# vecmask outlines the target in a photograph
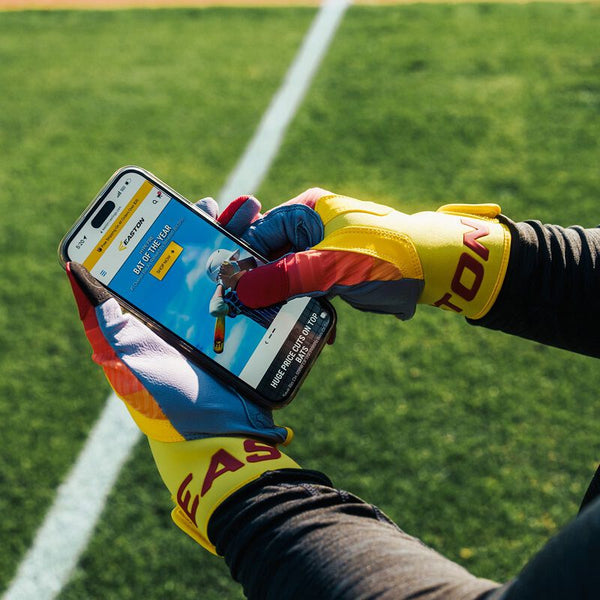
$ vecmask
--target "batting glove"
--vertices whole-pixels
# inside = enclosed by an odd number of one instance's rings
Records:
[[[483,317],[492,306],[501,288],[508,263],[511,239],[508,227],[499,221],[500,207],[494,204],[467,205],[457,204],[443,206],[436,212],[424,212],[408,215],[382,205],[333,194],[319,188],[314,188],[261,216],[258,200],[242,196],[227,207],[220,218],[227,227],[264,255],[278,260],[244,274],[236,286],[240,301],[252,308],[266,306],[297,296],[339,296],[356,308],[372,312],[393,314],[402,319],[410,319],[414,314],[417,303],[433,305],[475,319]]]
[[[299,468],[295,462],[280,451],[277,445],[290,443],[292,431],[274,424],[271,412],[246,400],[189,361],[131,314],[124,314],[116,300],[80,264],[68,263],[67,272],[87,337],[93,349],[93,360],[101,366],[115,392],[124,402],[135,422],[148,437],[151,449],[161,476],[176,504],[171,515],[176,524],[206,549],[216,552],[207,535],[208,522],[215,509],[230,495],[265,472],[283,468]],[[216,205],[213,200],[205,210],[216,215]]]

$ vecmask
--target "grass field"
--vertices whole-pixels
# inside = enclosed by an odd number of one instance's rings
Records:
[[[0,418],[5,425],[0,454],[0,589],[7,587],[61,481],[77,455],[110,390],[94,365],[54,250],[61,236],[114,169],[129,162],[147,167],[189,198],[217,193],[238,158],[291,61],[315,12],[313,8],[215,9],[196,10],[0,13],[0,149],[0,250],[3,258],[0,282]],[[562,224],[597,225],[600,151],[600,8],[596,5],[492,5],[351,7],[259,196],[270,206],[316,184],[362,198],[388,203],[407,212],[434,208],[447,201],[497,201],[513,219],[535,218]],[[356,313],[337,301],[340,321],[336,345],[326,349],[295,402],[277,418],[297,432],[289,453],[307,467],[324,470],[339,485],[380,506],[404,528],[480,575],[501,580],[513,575],[550,535],[572,518],[597,461],[600,373],[594,360],[472,327],[456,316],[424,307],[410,323]],[[203,552],[170,524],[168,498],[143,442],[136,450],[113,491],[91,543],[62,598],[223,599],[243,596],[221,561]]]

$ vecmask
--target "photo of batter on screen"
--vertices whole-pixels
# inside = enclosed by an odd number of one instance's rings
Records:
[[[263,308],[251,309],[240,301],[236,292],[236,287],[240,278],[248,271],[259,266],[257,260],[250,255],[242,257],[239,249],[234,250],[216,249],[207,260],[206,271],[209,278],[217,285],[209,304],[209,313],[216,318],[214,341],[214,348],[215,353],[223,352],[225,340],[225,316],[234,318],[241,313],[266,329],[270,326],[280,309],[280,305]]]

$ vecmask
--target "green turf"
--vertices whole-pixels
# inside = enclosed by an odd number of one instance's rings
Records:
[[[496,202],[514,219],[539,218],[553,223],[597,226],[600,147],[600,52],[597,42],[600,8],[586,5],[462,5],[352,9],[261,193],[271,199],[316,183],[362,198],[383,201],[409,212],[455,201]],[[340,310],[339,342],[319,363],[321,382],[316,374],[287,417],[298,430],[298,453],[303,463],[325,469],[337,483],[380,505],[406,530],[421,537],[451,557],[460,560],[479,575],[501,579],[511,576],[554,531],[572,518],[599,456],[595,426],[599,413],[594,394],[600,378],[596,361],[469,326],[454,315],[423,307],[409,324]],[[324,411],[316,428],[312,425],[311,410]]]
[[[600,52],[596,41],[600,8],[583,5],[465,5],[352,9],[261,194],[273,199],[317,182],[360,198],[383,201],[409,212],[454,201],[497,202],[514,219],[539,218],[549,222],[595,226],[600,222],[597,206],[600,150]],[[594,392],[599,380],[596,361],[469,326],[454,315],[423,307],[411,323],[369,317],[341,309],[338,345],[325,355],[320,365],[322,381],[313,378],[288,416],[305,445],[297,444],[302,462],[324,468],[335,482],[380,505],[403,527],[454,558],[469,556],[464,563],[478,574],[492,578],[508,578],[560,526],[572,519],[598,456],[594,423],[599,415]],[[310,409],[324,411],[317,427],[312,426]]]
[[[188,11],[60,12],[0,13],[0,87],[2,94],[0,117],[0,255],[3,259],[0,280],[0,418],[4,424],[0,462],[0,589],[6,586],[53,497],[56,488],[77,455],[109,392],[101,372],[89,361],[90,351],[77,319],[74,304],[56,255],[58,241],[113,171],[124,164],[140,164],[158,174],[191,199],[217,193],[237,159],[291,62],[315,9],[280,11],[251,10],[233,11],[215,9]],[[162,527],[170,529],[168,511],[161,511]],[[124,592],[108,591],[97,597],[125,597]],[[85,584],[103,579],[91,569]],[[208,568],[224,575],[222,564]],[[167,503],[163,490],[156,501]],[[119,546],[112,534],[110,546]],[[120,561],[111,562],[120,571]]]
[[[0,456],[0,589],[8,583],[62,477],[74,459],[108,392],[92,363],[54,252],[59,238],[113,169],[128,162],[144,165],[189,197],[219,191],[289,63],[315,11],[304,9],[192,11],[0,13],[0,83],[4,92],[0,117],[0,248],[4,259],[0,288],[0,416],[6,425]],[[563,224],[598,225],[600,110],[599,7],[590,5],[351,7],[260,195],[269,206],[315,184],[413,211],[451,201],[495,201],[516,220],[533,217]],[[335,483],[379,505],[403,527],[482,576],[501,579],[511,576],[548,537],[572,518],[598,456],[595,425],[600,417],[596,397],[600,376],[595,361],[469,326],[456,316],[423,307],[411,323],[359,314],[338,303],[340,321],[336,346],[327,348],[298,397],[279,419],[297,431],[290,453],[307,467],[326,470]],[[123,471],[89,548],[63,598],[234,598],[242,595],[222,563],[204,553],[169,523],[169,501],[143,444]]]

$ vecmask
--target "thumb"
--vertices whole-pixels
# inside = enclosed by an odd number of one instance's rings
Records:
[[[101,307],[122,315],[121,310],[117,302],[104,287],[97,282],[83,266],[78,263],[70,262],[65,265],[79,314],[87,339],[92,347],[93,353],[92,360],[102,366],[110,379],[109,371],[118,368],[119,361],[113,348],[105,336],[98,318],[97,308]]]

